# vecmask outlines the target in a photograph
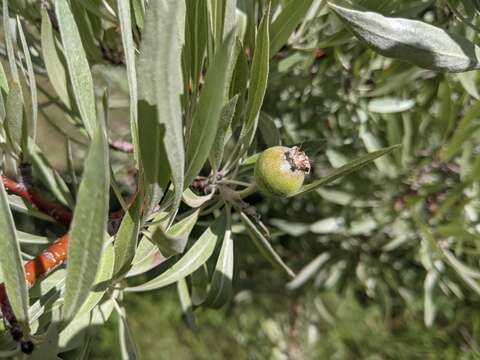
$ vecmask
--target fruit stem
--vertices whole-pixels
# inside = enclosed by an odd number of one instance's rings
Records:
[[[236,192],[238,196],[242,199],[249,196],[253,194],[258,190],[255,182],[252,182],[248,187],[243,190]]]

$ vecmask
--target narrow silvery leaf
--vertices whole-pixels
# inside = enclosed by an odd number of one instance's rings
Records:
[[[55,196],[56,200],[65,206],[72,206],[73,208],[74,201],[67,185],[55,168],[51,165],[38,146],[31,140],[30,140],[28,148],[34,177],[47,187],[51,193]]]
[[[393,151],[394,150],[399,148],[399,144],[373,152],[369,153],[350,162],[349,163],[334,170],[328,175],[309,184],[304,186],[300,191],[290,196],[295,196],[309,192],[334,181],[341,177],[351,173],[357,170],[362,168],[378,158]]]
[[[69,108],[71,107],[70,98],[68,90],[67,76],[67,71],[66,66],[62,60],[63,59],[57,46],[50,18],[45,8],[42,8],[41,39],[42,56],[49,79],[56,93],[64,104]]]
[[[270,55],[272,58],[286,43],[290,36],[298,25],[304,18],[312,4],[313,0],[299,0],[287,2],[286,6],[282,9],[281,13],[276,17],[271,26]]]
[[[69,242],[67,272],[65,291],[65,300],[63,310],[63,319],[70,320],[80,308],[90,292],[95,281],[103,249],[108,214],[109,196],[109,170],[108,147],[103,123],[99,122],[91,143],[85,163],[84,171],[77,197],[77,203],[74,211],[70,233],[71,238]]]
[[[386,17],[377,13],[366,11],[362,11],[329,3],[330,8],[344,21],[347,26],[356,36],[382,55],[400,60],[406,61],[418,66],[438,71],[461,72],[480,68],[480,48],[463,37],[440,28],[420,21],[401,18]]]
[[[226,36],[236,28],[236,16],[237,0],[226,0],[225,5],[224,13],[223,30],[223,37],[226,38]]]
[[[199,0],[195,1],[187,1],[186,4],[187,13],[186,26],[185,53],[184,53],[187,69],[192,82],[192,90],[196,93],[198,86],[206,52],[206,48],[208,32],[207,10],[206,5],[207,0]]]
[[[437,271],[432,269],[427,274],[425,278],[424,285],[424,322],[427,327],[431,327],[434,321],[436,313],[436,305],[434,299],[433,293],[436,287],[438,279],[438,275]]]
[[[90,137],[92,137],[96,127],[96,113],[95,100],[92,76],[86,54],[82,44],[80,34],[70,7],[70,2],[65,0],[56,0],[55,5],[56,13],[66,59],[73,91],[83,124]]]
[[[368,109],[370,112],[381,113],[396,113],[406,111],[412,109],[415,105],[415,101],[411,99],[404,99],[389,97],[379,98],[370,101],[368,105]]]
[[[230,299],[232,291],[232,285],[234,262],[234,245],[230,228],[227,227],[220,252],[217,261],[210,286],[207,296],[203,305],[214,308],[220,308]]]
[[[239,95],[237,94],[231,99],[226,103],[221,112],[220,122],[214,142],[212,146],[211,155],[210,155],[212,167],[214,169],[218,169],[220,165],[222,160],[225,147],[225,139],[227,132],[231,125],[235,111]]]
[[[263,233],[261,229],[259,229],[245,213],[241,212],[240,214],[242,222],[245,224],[248,233],[251,239],[263,257],[267,260],[274,266],[284,271],[289,276],[293,278],[295,274],[281,258],[275,251]]]
[[[29,304],[27,286],[25,279],[25,273],[21,258],[19,242],[17,238],[13,218],[10,209],[6,192],[2,182],[0,182],[0,231],[2,235],[2,239],[0,242],[0,267],[7,294],[14,313],[18,320],[24,324],[28,324],[28,310]]]
[[[69,323],[61,332],[58,339],[58,346],[64,351],[71,350],[81,345],[81,341],[93,328],[97,328],[105,323],[109,318],[114,309],[113,299],[109,299],[95,307],[91,313],[84,314],[83,316]]]
[[[89,312],[99,303],[109,286],[110,285],[113,274],[115,255],[115,249],[111,241],[103,250],[101,253],[100,263],[92,289],[90,293],[80,309],[76,315],[77,318]]]
[[[127,291],[135,291],[133,292],[149,291],[170,285],[191,274],[199,268],[210,258],[214,251],[217,242],[219,238],[223,238],[226,228],[226,221],[224,212],[200,237],[178,261],[167,270],[153,279],[141,285],[124,289]]]
[[[8,93],[9,89],[7,75],[6,77],[5,71],[3,67],[3,64],[0,64],[0,89],[4,91],[6,93]],[[3,103],[3,98],[2,101]]]
[[[208,157],[216,135],[221,115],[221,110],[224,104],[223,99],[225,98],[229,85],[227,80],[229,67],[232,60],[234,37],[232,32],[225,40],[220,48],[216,53],[212,63],[208,68],[207,73],[197,109],[190,132],[187,147],[185,185],[188,186],[199,173]]]
[[[118,15],[120,24],[125,60],[127,71],[127,76],[129,88],[130,104],[130,125],[134,150],[134,157],[137,162],[138,160],[138,128],[137,117],[138,113],[137,104],[138,99],[137,88],[137,79],[135,63],[135,44],[133,40],[131,18],[130,0],[120,0],[117,2],[118,6]]]
[[[21,149],[25,123],[24,120],[24,110],[21,96],[22,92],[20,84],[15,82],[10,82],[10,90],[7,96],[6,107],[6,115],[5,128],[13,150],[18,153]]]
[[[451,138],[448,142],[444,148],[441,153],[441,157],[443,161],[449,160],[461,150],[467,140],[472,137],[476,130],[480,128],[480,125],[478,121],[478,117],[480,113],[480,101],[477,101],[465,111],[465,114],[459,122]]]
[[[311,278],[317,274],[319,270],[330,258],[330,253],[323,253],[319,255],[301,270],[287,285],[287,289],[292,290],[297,289],[303,285]]]
[[[267,9],[260,24],[256,38],[255,50],[253,56],[248,94],[248,100],[246,108],[245,122],[241,137],[244,146],[243,153],[247,150],[253,139],[256,132],[260,110],[262,105],[266,90],[269,71],[270,46],[269,35],[269,7]]]
[[[197,195],[190,189],[186,189],[183,194],[182,197],[183,202],[187,205],[192,208],[198,208],[213,198],[214,193],[213,192],[207,195]]]
[[[5,37],[5,44],[7,52],[8,62],[9,62],[11,75],[14,82],[20,83],[20,80],[15,56],[13,38],[11,28],[11,20],[9,16],[8,7],[8,0],[3,0],[3,13],[2,11],[3,17],[3,29]]]
[[[24,58],[27,66],[28,82],[31,98],[32,113],[31,118],[31,125],[28,126],[29,134],[35,142],[36,137],[37,127],[38,112],[37,89],[36,80],[35,76],[29,47],[26,40],[21,23],[17,16],[17,20],[19,32]]]
[[[136,249],[141,217],[140,218],[141,203],[142,203],[140,195],[137,194],[134,204],[126,211],[116,235],[116,239],[114,244],[115,248],[115,254],[114,275],[116,276],[121,275],[121,273],[128,270],[134,258]]]
[[[178,207],[184,187],[184,166],[185,160],[183,138],[182,110],[180,97],[183,92],[183,80],[181,64],[181,55],[184,42],[185,18],[185,2],[176,0],[149,2],[146,14],[144,35],[141,46],[138,68],[139,86],[139,98],[145,101],[152,106],[156,106],[156,113],[159,125],[164,129],[163,142],[166,156],[170,165],[171,176],[175,191],[175,200],[174,207]]]
[[[190,327],[194,329],[196,326],[195,316],[193,310],[194,305],[188,288],[188,285],[184,277],[177,282],[177,291],[179,298],[182,310],[184,316],[186,321]]]
[[[148,236],[151,241],[157,245],[163,256],[167,257],[176,254],[182,253],[184,250],[190,234],[198,219],[199,211],[198,209],[191,214],[170,227],[168,231],[164,230],[161,224],[150,226],[147,230],[149,234]]]
[[[127,320],[127,315],[125,309],[119,305],[115,303],[115,307],[120,318],[120,321],[118,322],[119,330],[119,334],[120,344],[122,359],[127,360],[134,360],[140,358],[137,347],[134,337]]]

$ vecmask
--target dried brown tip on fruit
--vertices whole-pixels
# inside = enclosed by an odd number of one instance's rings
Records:
[[[309,174],[311,169],[310,158],[297,146],[292,147],[292,148],[285,152],[285,158],[289,163],[291,167],[292,171],[298,170],[303,172]]]

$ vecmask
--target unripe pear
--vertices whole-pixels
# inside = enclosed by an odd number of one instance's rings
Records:
[[[272,195],[282,197],[287,197],[299,191],[304,182],[305,174],[308,174],[310,170],[310,162],[308,156],[296,146],[291,148],[280,146],[274,146],[261,153],[255,164],[254,175],[255,182],[260,191],[267,195]]]

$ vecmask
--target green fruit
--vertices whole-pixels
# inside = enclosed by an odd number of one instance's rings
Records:
[[[261,192],[267,195],[273,195],[283,197],[287,197],[299,191],[304,181],[305,176],[310,170],[310,165],[308,157],[297,147],[290,148],[281,146],[276,146],[268,149],[263,152],[256,161],[254,173],[254,178],[257,186]]]

